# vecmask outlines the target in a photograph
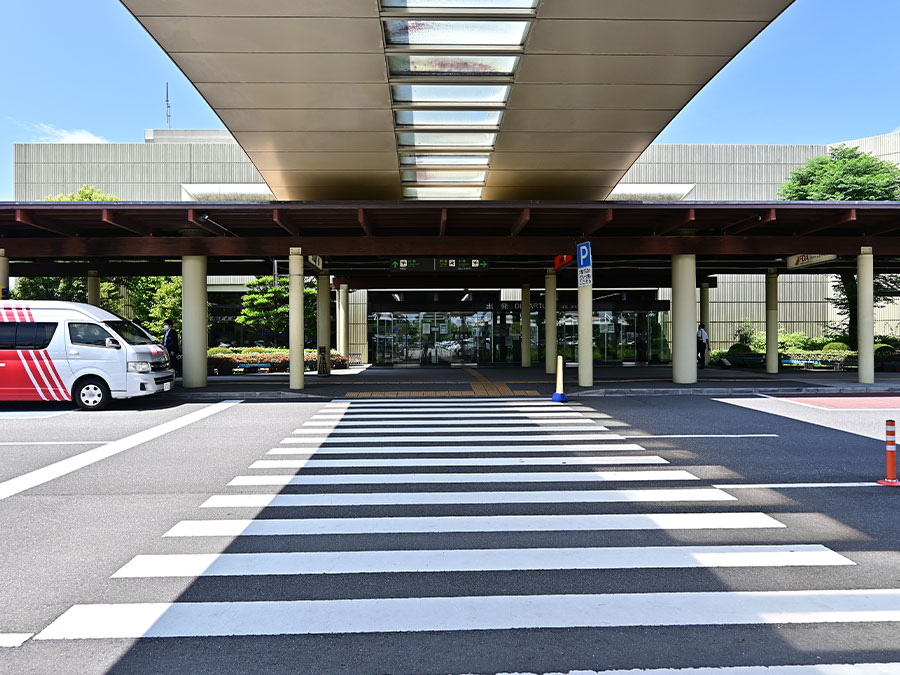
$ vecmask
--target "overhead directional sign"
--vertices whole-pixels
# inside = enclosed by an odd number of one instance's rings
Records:
[[[562,254],[555,257],[554,262],[554,269],[558,271],[562,270],[570,265],[574,262],[574,255]]]
[[[792,269],[808,267],[826,263],[837,259],[837,256],[832,254],[800,254],[788,256],[786,263],[788,269]]]
[[[444,272],[467,271],[482,271],[490,268],[487,259],[477,258],[403,258],[401,259],[393,259],[390,264],[391,271],[431,271]]]
[[[585,242],[577,245],[576,253],[576,257],[578,272],[578,287],[593,286],[592,271],[592,259],[591,246],[590,242]]]

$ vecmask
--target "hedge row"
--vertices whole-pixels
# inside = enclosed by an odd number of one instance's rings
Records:
[[[218,347],[208,350],[208,367],[212,369],[231,370],[242,367],[263,366],[268,366],[271,371],[287,372],[290,359],[288,350],[279,348],[234,348]],[[306,370],[313,370],[317,368],[318,355],[316,349],[305,349],[304,354],[304,364]],[[331,369],[345,369],[349,367],[349,359],[335,351],[331,350]]]

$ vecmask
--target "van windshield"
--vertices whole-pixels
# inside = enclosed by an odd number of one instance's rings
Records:
[[[116,321],[108,321],[103,322],[129,344],[134,345],[144,345],[155,344],[158,342],[151,336],[144,329],[130,321],[123,319]]]

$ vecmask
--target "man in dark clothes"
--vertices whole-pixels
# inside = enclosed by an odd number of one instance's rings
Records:
[[[173,322],[169,319],[164,321],[164,330],[163,345],[168,352],[172,367],[177,369],[177,359],[179,348],[178,335],[173,326]]]

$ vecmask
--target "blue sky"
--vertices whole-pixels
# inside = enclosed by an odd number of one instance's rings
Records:
[[[900,127],[900,92],[895,44],[900,17],[899,0],[796,0],[795,4],[743,52],[672,122],[659,138],[660,143],[826,143],[890,132]],[[223,126],[186,79],[117,0],[15,0],[4,3],[0,33],[0,201],[13,199],[13,143],[44,140],[73,141],[99,138],[112,142],[142,142],[144,129],[165,127],[165,83],[169,81],[173,128],[218,128]]]

